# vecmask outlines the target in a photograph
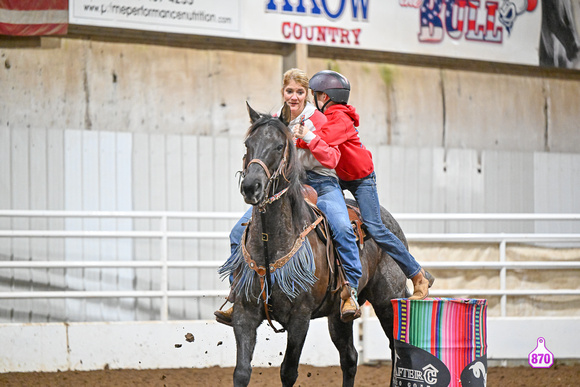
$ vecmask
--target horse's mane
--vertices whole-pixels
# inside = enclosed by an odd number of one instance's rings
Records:
[[[308,224],[311,219],[311,214],[302,194],[301,185],[301,181],[304,175],[304,170],[297,156],[297,152],[294,143],[292,133],[286,124],[281,119],[268,114],[260,114],[260,118],[251,125],[246,134],[246,138],[252,134],[261,126],[268,125],[277,129],[286,138],[288,150],[287,165],[284,175],[279,177],[280,181],[284,181],[284,176],[290,185],[286,194],[289,197],[292,210],[292,215],[294,219],[302,219],[302,222],[294,222],[295,231],[301,232],[305,223]]]

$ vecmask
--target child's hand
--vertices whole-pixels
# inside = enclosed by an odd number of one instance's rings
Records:
[[[298,124],[294,126],[293,129],[294,138],[298,138],[303,139],[306,134],[310,132],[307,127],[303,125]]]

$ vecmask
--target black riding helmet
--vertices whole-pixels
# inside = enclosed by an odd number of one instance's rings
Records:
[[[324,70],[313,75],[309,82],[309,87],[313,92],[316,105],[318,107],[316,92],[325,92],[334,103],[345,104],[348,102],[350,91],[350,84],[347,78],[341,74],[330,70]],[[323,111],[326,104],[319,110]]]

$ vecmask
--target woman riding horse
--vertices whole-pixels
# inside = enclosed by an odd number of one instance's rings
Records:
[[[343,194],[335,171],[322,165],[312,154],[308,148],[298,149],[298,157],[306,173],[306,183],[314,188],[318,195],[317,207],[326,215],[329,222],[334,242],[346,273],[347,281],[356,288],[361,274],[361,266],[356,238],[352,229]],[[305,72],[299,69],[290,69],[284,75],[282,92],[284,101],[290,108],[290,128],[301,123],[311,131],[315,130],[326,122],[325,116],[308,101],[308,78]],[[239,246],[242,235],[251,215],[251,209],[249,209],[233,228],[230,235],[231,253],[235,254]],[[342,319],[347,321],[360,317],[360,310],[355,292],[342,303],[341,308]],[[218,322],[230,325],[233,312],[233,306],[225,311],[219,310],[214,313]],[[233,303],[233,298],[230,294],[228,300]],[[278,111],[278,116],[282,113]]]

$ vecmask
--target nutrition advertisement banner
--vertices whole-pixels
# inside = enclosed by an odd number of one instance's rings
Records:
[[[147,30],[265,41],[283,42],[346,48],[520,64],[580,68],[578,27],[580,19],[580,0],[428,0],[70,0],[69,19],[71,24]]]

